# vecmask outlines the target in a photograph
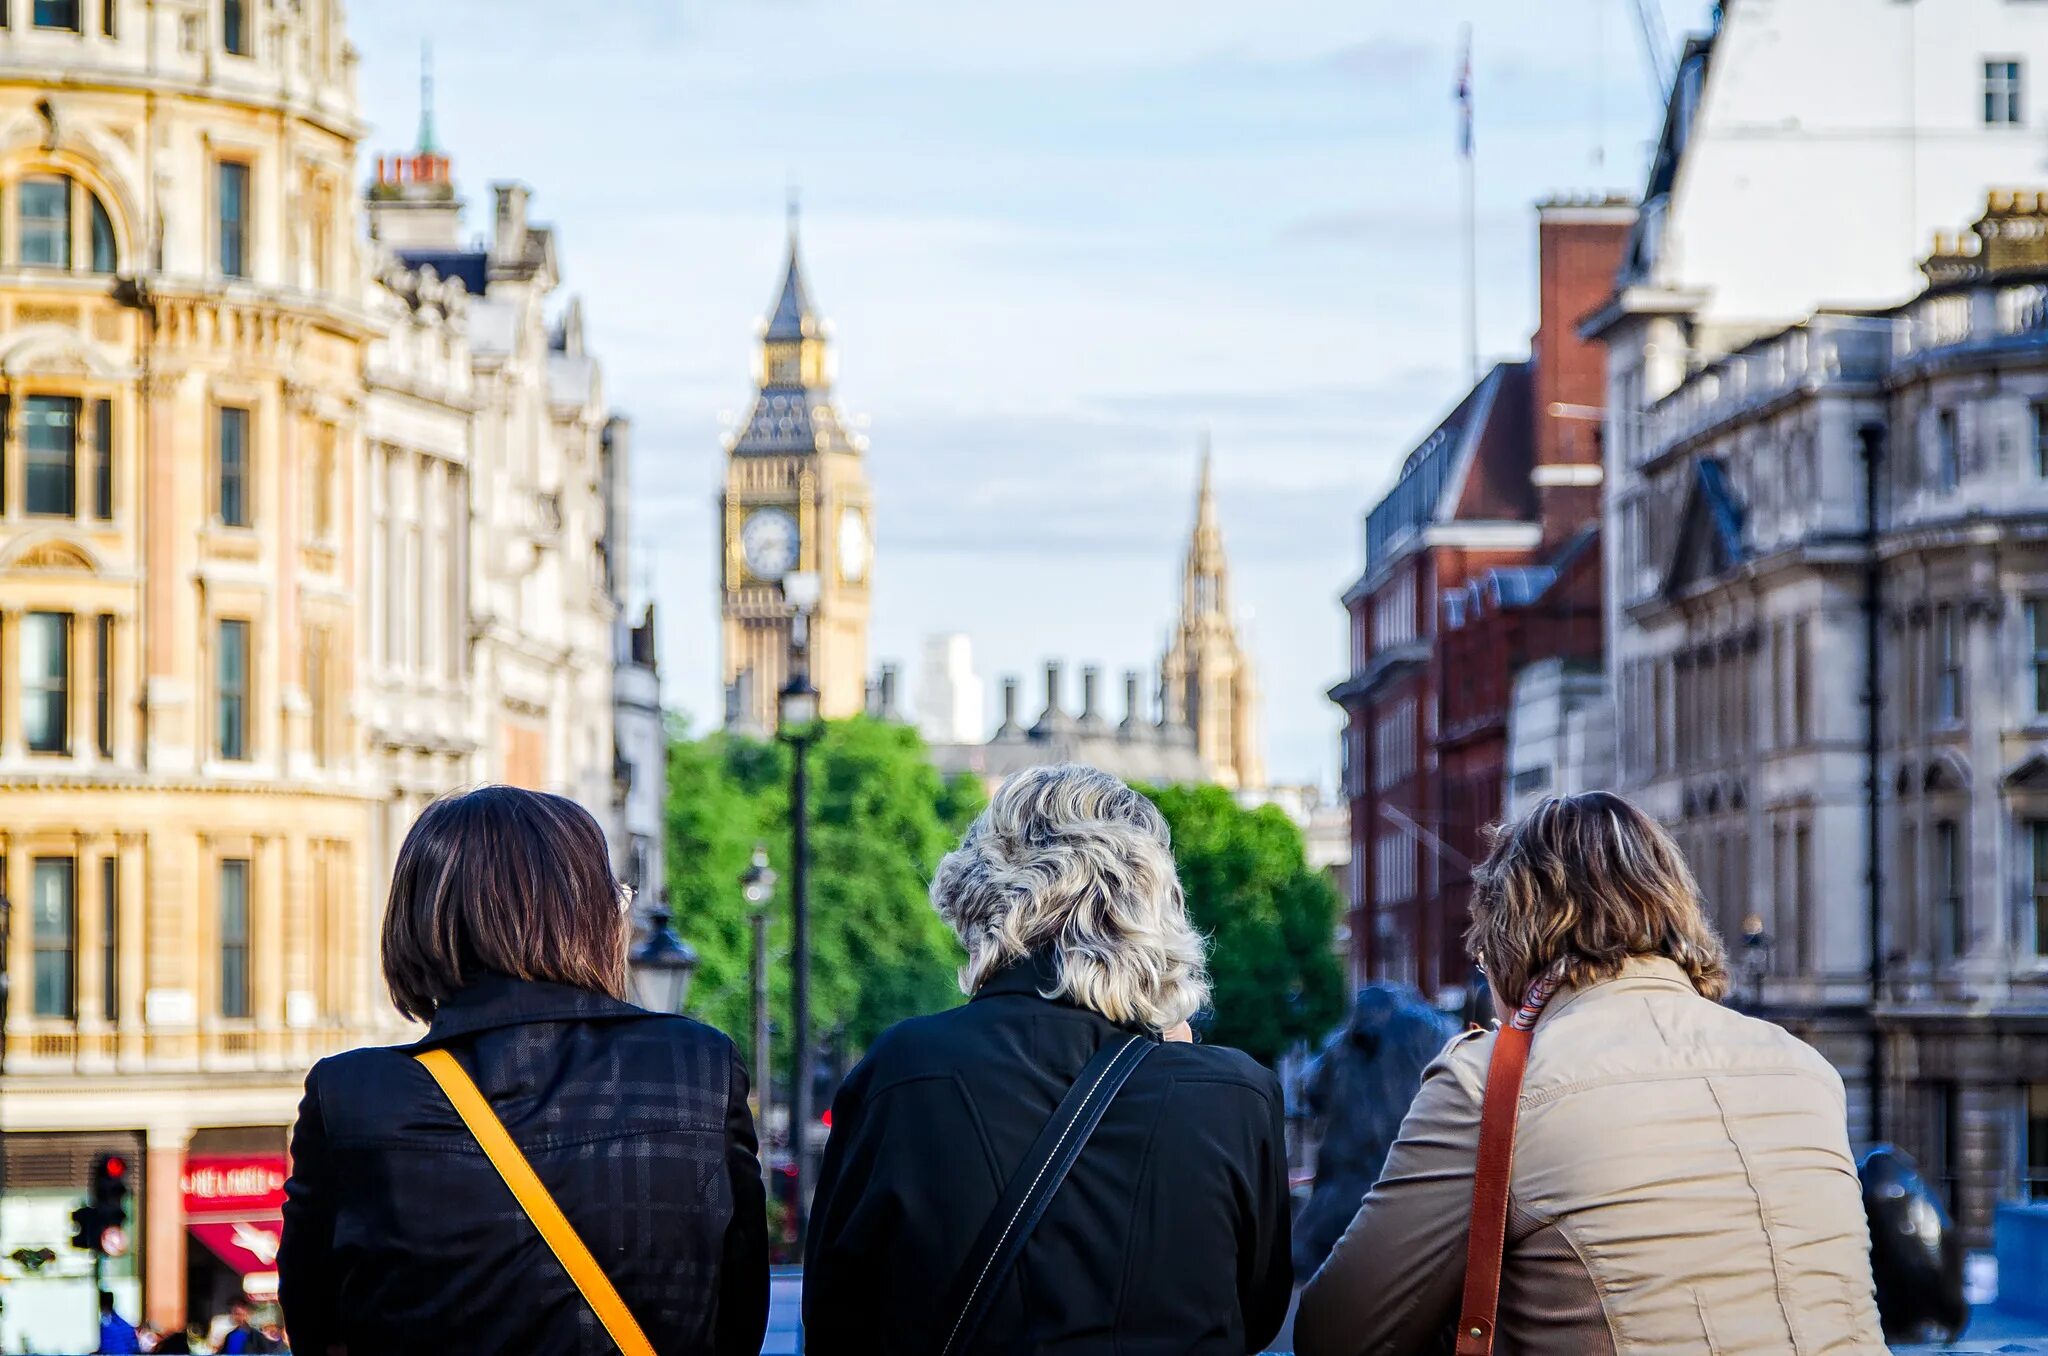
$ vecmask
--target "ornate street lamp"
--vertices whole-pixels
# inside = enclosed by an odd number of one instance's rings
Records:
[[[669,927],[671,915],[664,890],[647,916],[647,936],[629,952],[629,968],[636,1002],[647,1010],[667,1014],[682,1013],[698,960],[697,953]]]
[[[800,1256],[806,1241],[810,1178],[808,1146],[811,1115],[811,1033],[809,1000],[808,853],[808,749],[819,733],[819,695],[809,678],[809,637],[811,618],[821,594],[821,579],[813,572],[785,574],[780,586],[791,613],[789,678],[778,697],[778,735],[793,751],[790,809],[792,839],[791,880],[792,939],[791,944],[794,1061],[790,1113],[791,1150],[796,1173],[795,1246]]]

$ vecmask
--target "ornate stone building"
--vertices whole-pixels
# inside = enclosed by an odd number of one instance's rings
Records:
[[[1806,1036],[1839,1066],[1850,1089],[1852,1134],[1903,1143],[1947,1194],[1974,1245],[1984,1245],[1997,1200],[2048,1197],[2048,750],[2048,364],[2048,212],[2036,196],[1996,195],[1977,229],[1928,260],[1924,294],[1894,312],[1825,312],[1744,346],[1694,375],[1648,409],[1636,466],[1643,508],[1621,567],[1632,652],[1618,674],[1622,783],[1672,823],[1743,976],[1742,1001]]]
[[[1231,789],[1257,789],[1265,786],[1256,679],[1250,656],[1241,644],[1229,605],[1229,571],[1213,487],[1213,457],[1204,446],[1194,526],[1184,562],[1181,610],[1171,641],[1160,664],[1161,703],[1165,724],[1192,729],[1197,749],[1210,778]]]
[[[255,1150],[279,1160],[306,1066],[319,1054],[369,1038],[381,1009],[367,922],[367,805],[374,789],[360,728],[363,352],[377,324],[365,306],[350,179],[360,128],[341,6],[148,5],[106,0],[14,0],[0,20],[0,746],[0,857],[12,918],[1,1113],[7,1136],[1,1227],[10,1248],[51,1244],[59,1261],[10,1285],[0,1340],[78,1349],[89,1340],[90,1288],[62,1230],[94,1149],[122,1148],[139,1164],[138,1255],[114,1263],[112,1287],[126,1310],[173,1322],[217,1280],[239,1287],[233,1251],[187,1238],[188,1168]]]
[[[850,430],[833,401],[827,326],[810,300],[800,265],[793,215],[784,280],[762,332],[759,388],[751,413],[728,443],[725,487],[721,502],[722,642],[729,724],[759,732],[775,729],[777,696],[787,679],[792,618],[779,584],[790,573],[815,573],[821,588],[808,639],[810,674],[826,718],[857,716],[865,706],[870,585],[873,556],[871,500],[863,461],[866,441]]]

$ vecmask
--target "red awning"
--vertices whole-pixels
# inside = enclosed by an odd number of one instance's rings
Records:
[[[252,1299],[265,1300],[275,1297],[277,1286],[276,1260],[282,1225],[280,1219],[267,1219],[200,1222],[188,1223],[189,1232],[243,1279],[244,1288]]]

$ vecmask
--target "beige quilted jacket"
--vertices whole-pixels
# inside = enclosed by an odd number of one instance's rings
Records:
[[[1558,993],[1538,1021],[1521,1101],[1496,1347],[1499,1356],[1713,1353],[1808,1356],[1885,1352],[1874,1304],[1866,1225],[1847,1139],[1841,1078],[1818,1052],[1776,1027],[1699,997],[1678,965],[1639,957],[1613,980]],[[1299,1356],[1423,1352],[1454,1317],[1461,1293],[1473,1161],[1492,1034],[1467,1033],[1431,1064],[1380,1179],[1339,1245],[1302,1295],[1294,1336]]]

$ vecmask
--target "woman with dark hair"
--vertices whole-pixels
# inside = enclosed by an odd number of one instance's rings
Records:
[[[1595,792],[1544,801],[1523,822],[1501,831],[1475,877],[1468,950],[1486,972],[1503,1028],[1456,1039],[1427,1071],[1381,1174],[1344,1237],[1302,1294],[1294,1335],[1301,1356],[1356,1356],[1424,1351],[1456,1321],[1457,1352],[1552,1356],[1728,1352],[1882,1356],[1865,1219],[1847,1137],[1843,1082],[1824,1056],[1783,1030],[1720,1005],[1728,981],[1723,945],[1703,915],[1695,882],[1676,844],[1654,820],[1617,795]]]
[[[745,1073],[730,1039],[687,1018],[648,1012],[625,1002],[628,894],[615,881],[599,825],[571,800],[504,787],[488,787],[435,802],[416,821],[399,852],[383,929],[383,970],[397,1009],[429,1027],[415,1045],[357,1050],[321,1061],[312,1069],[294,1133],[279,1266],[283,1305],[295,1350],[318,1356],[417,1353],[755,1353],[764,1335],[767,1301],[765,1202]]]

